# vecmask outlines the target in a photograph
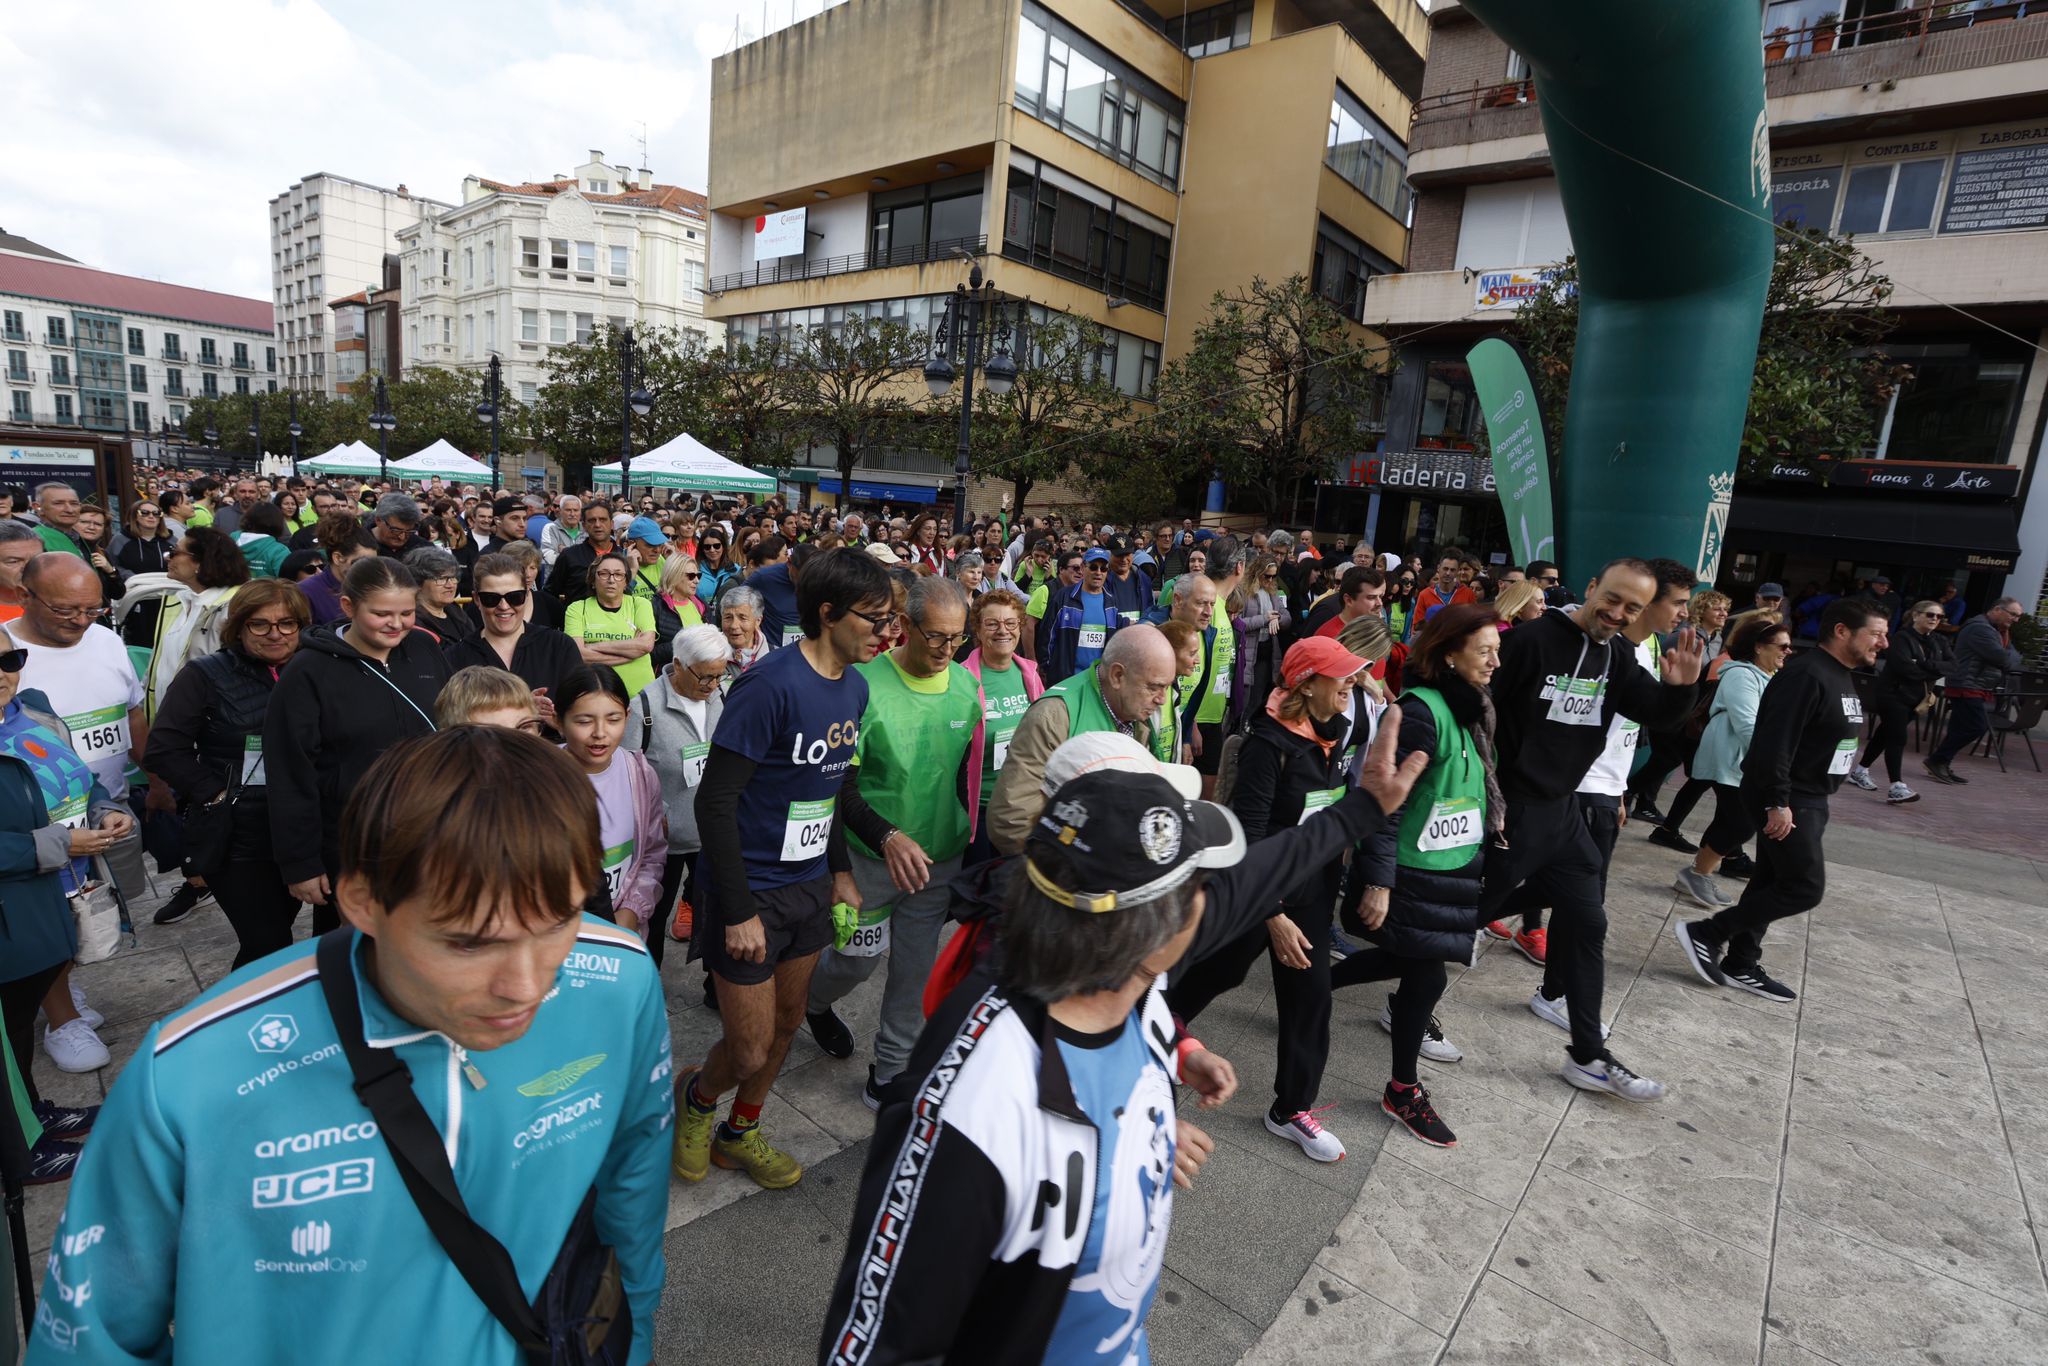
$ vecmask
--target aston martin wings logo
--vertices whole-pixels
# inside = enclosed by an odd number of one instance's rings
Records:
[[[570,1089],[583,1077],[603,1063],[608,1055],[600,1053],[569,1062],[517,1087],[519,1094],[531,1098],[554,1096]]]

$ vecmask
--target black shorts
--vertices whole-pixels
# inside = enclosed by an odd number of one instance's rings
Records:
[[[731,959],[726,950],[724,921],[715,904],[698,911],[691,956],[700,957],[720,977],[737,985],[752,985],[770,981],[778,964],[811,956],[834,942],[830,875],[799,883],[751,890],[766,939],[765,961],[757,963]],[[711,902],[712,878],[702,879],[707,903]]]
[[[1200,752],[1194,758],[1194,766],[1200,774],[1213,776],[1218,774],[1224,742],[1227,737],[1222,722],[1198,722],[1194,723],[1194,728],[1199,734],[1201,742]]]

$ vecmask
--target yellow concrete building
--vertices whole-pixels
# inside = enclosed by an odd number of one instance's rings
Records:
[[[1301,273],[1352,319],[1363,322],[1366,279],[1403,268],[1410,213],[1405,136],[1422,79],[1429,25],[1412,0],[850,0],[730,51],[714,62],[709,180],[711,278],[705,313],[741,342],[840,325],[847,316],[883,316],[928,329],[976,261],[1007,297],[1100,323],[1109,336],[1099,362],[1127,394],[1149,396],[1161,365],[1184,350],[1215,292]],[[950,496],[950,463],[914,452],[883,452],[855,477],[898,502]],[[798,478],[836,492],[828,451]]]

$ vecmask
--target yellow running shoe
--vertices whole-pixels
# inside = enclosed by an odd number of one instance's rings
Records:
[[[785,1189],[796,1184],[804,1174],[801,1165],[788,1154],[772,1147],[766,1140],[760,1126],[756,1124],[741,1131],[738,1138],[727,1138],[723,1129],[712,1139],[710,1161],[722,1168],[746,1171],[761,1187],[768,1189]]]
[[[683,1073],[684,1087],[679,1087],[675,1118],[675,1136],[672,1148],[672,1170],[678,1178],[691,1182],[702,1181],[708,1173],[712,1132],[717,1122],[717,1110],[699,1114],[693,1111],[685,1099],[687,1084],[701,1068],[691,1067]]]

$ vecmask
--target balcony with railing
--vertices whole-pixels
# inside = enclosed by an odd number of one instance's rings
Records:
[[[163,395],[169,398],[177,398],[181,399],[187,397],[187,392],[181,383],[177,384],[166,383],[162,389]]]
[[[175,362],[184,362],[187,358],[186,354],[179,347],[167,344],[162,351],[162,359]]]
[[[785,258],[760,263],[750,269],[711,278],[708,291],[718,295],[731,290],[905,266],[936,263],[952,259],[961,254],[978,257],[987,253],[988,240],[985,235],[938,240],[879,251],[824,258]]]
[[[34,372],[26,368],[17,368],[9,367],[5,373],[5,378],[8,383],[25,385],[34,383]]]
[[[197,361],[199,365],[218,368],[224,364],[218,353],[202,349],[198,356]]]

